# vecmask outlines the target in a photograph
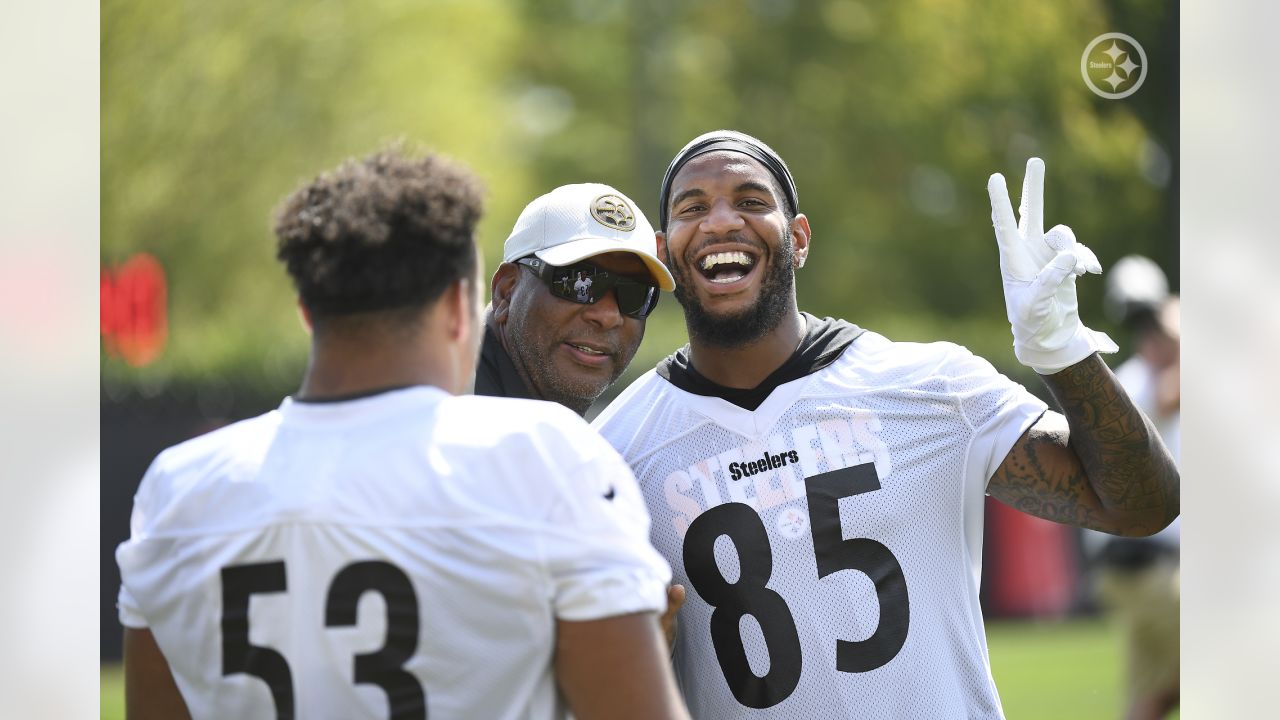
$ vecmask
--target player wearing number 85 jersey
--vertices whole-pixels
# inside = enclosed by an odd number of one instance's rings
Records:
[[[130,718],[552,718],[685,718],[654,616],[664,608],[669,569],[648,543],[648,517],[631,473],[615,452],[570,410],[547,402],[456,396],[474,374],[480,337],[479,262],[472,234],[480,213],[480,194],[468,171],[434,156],[416,158],[392,150],[347,164],[305,186],[286,201],[276,228],[280,248],[312,330],[312,348],[301,389],[274,411],[168,449],[153,462],[136,495],[131,536],[116,552],[122,575],[120,618],[125,627],[126,701]]]
[[[1014,223],[1000,176],[992,177],[992,200],[1016,355],[1043,375],[1065,418],[959,345],[897,343],[841,320],[799,312],[793,276],[809,256],[811,232],[787,166],[775,152],[753,137],[721,130],[694,139],[671,162],[662,183],[660,252],[675,278],[690,342],[630,386],[593,423],[633,467],[651,512],[653,542],[672,564],[676,582],[690,586],[676,642],[676,674],[695,718],[1001,718],[1002,712],[989,667],[978,597],[984,493],[1045,518],[1130,536],[1155,533],[1178,514],[1178,474],[1147,419],[1130,402],[1095,352],[1115,347],[1082,326],[1075,312],[1074,273],[1096,269],[1096,259],[1062,228],[1044,234],[1040,227],[1041,163],[1029,163],[1021,227]]]

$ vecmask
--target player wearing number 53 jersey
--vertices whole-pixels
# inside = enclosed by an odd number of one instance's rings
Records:
[[[989,667],[978,599],[984,493],[1045,518],[1122,534],[1152,534],[1178,515],[1178,477],[1165,448],[1095,353],[1115,346],[1081,325],[1075,312],[1074,273],[1095,269],[1096,259],[1064,229],[1039,230],[1041,164],[1029,163],[1021,227],[1014,223],[1000,176],[992,177],[992,197],[1016,355],[1044,376],[1065,417],[958,345],[897,343],[843,321],[798,312],[793,275],[809,256],[811,233],[789,171],[778,155],[756,138],[721,130],[695,139],[670,163],[661,191],[660,253],[672,272],[691,342],[634,383],[593,423],[634,469],[651,512],[653,541],[690,593],[680,614],[675,657],[678,679],[695,718],[1001,718],[1002,712]]]
[[[126,627],[126,700],[131,718],[550,718],[687,717],[676,692],[654,613],[664,610],[669,568],[648,543],[648,517],[633,477],[616,452],[571,411],[548,402],[457,396],[474,374],[481,330],[474,225],[479,215],[479,193],[468,173],[432,155],[419,159],[388,151],[322,176],[289,198],[277,225],[280,247],[313,330],[310,360],[300,390],[277,409],[168,449],[155,460],[136,494],[131,538],[119,547],[121,621]]]

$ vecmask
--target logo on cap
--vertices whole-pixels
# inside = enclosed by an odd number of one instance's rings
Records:
[[[635,214],[624,199],[616,195],[608,194],[596,198],[592,204],[591,212],[597,221],[608,227],[628,232],[634,229],[636,225]]]

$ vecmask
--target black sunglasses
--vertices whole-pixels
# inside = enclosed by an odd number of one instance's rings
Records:
[[[566,266],[551,265],[534,256],[517,259],[516,263],[530,268],[555,297],[582,304],[593,304],[604,297],[611,290],[615,290],[616,300],[620,313],[640,319],[646,318],[656,306],[660,295],[659,290],[655,285],[623,277],[585,261]]]

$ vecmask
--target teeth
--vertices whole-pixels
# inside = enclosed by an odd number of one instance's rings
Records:
[[[735,264],[750,267],[753,263],[752,258],[744,252],[738,251],[731,251],[712,254],[704,258],[702,262],[702,268],[704,271],[709,270],[720,264]]]
[[[574,348],[578,349],[583,352],[588,354],[599,355],[604,355],[604,352],[595,350],[581,345],[571,344]]]

